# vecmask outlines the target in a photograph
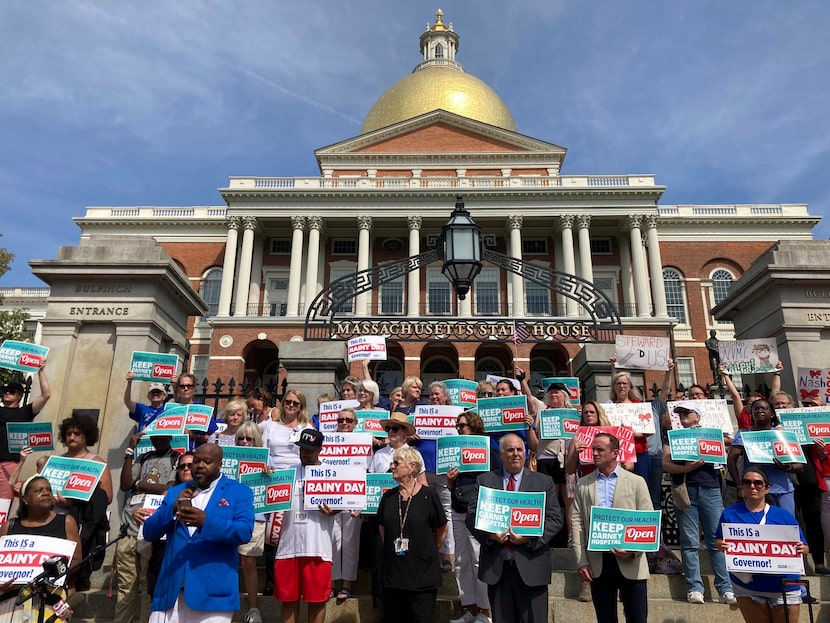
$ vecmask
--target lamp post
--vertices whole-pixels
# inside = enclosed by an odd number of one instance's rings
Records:
[[[444,259],[442,274],[451,281],[459,299],[464,300],[474,280],[482,268],[481,257],[481,229],[473,220],[470,213],[466,210],[461,196],[457,196],[455,207],[448,222],[442,227],[441,241]]]

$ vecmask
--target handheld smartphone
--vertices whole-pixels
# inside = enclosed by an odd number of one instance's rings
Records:
[[[179,508],[192,507],[192,500],[189,498],[182,498],[178,500],[178,504]]]

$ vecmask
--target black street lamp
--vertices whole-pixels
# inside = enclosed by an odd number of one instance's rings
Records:
[[[451,281],[459,299],[464,300],[474,280],[482,268],[481,255],[481,229],[473,220],[470,213],[466,210],[461,196],[457,196],[455,208],[450,219],[442,229],[441,239],[443,243],[443,250],[444,262],[441,273]]]

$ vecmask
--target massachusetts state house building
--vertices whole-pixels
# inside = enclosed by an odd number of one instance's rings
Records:
[[[650,174],[565,174],[566,147],[522,134],[501,98],[481,80],[465,72],[458,60],[459,36],[438,12],[434,23],[419,35],[422,57],[414,70],[386,90],[367,113],[360,134],[315,151],[321,174],[313,177],[233,177],[221,192],[224,205],[213,207],[91,207],[76,221],[85,237],[101,233],[154,237],[180,266],[209,306],[209,314],[191,320],[189,367],[201,377],[271,382],[279,375],[279,343],[304,338],[306,313],[317,295],[340,277],[428,251],[448,219],[459,194],[494,250],[524,263],[582,277],[606,295],[618,310],[624,333],[672,336],[679,383],[711,382],[704,342],[713,328],[721,340],[732,338],[732,326],[714,321],[710,311],[755,258],[780,239],[810,240],[818,218],[809,214],[806,205],[660,205],[664,187]],[[331,339],[345,339],[371,332],[389,335],[389,360],[371,368],[385,393],[410,374],[432,379],[509,374],[515,364],[530,370],[534,378],[569,373],[572,360],[588,337],[580,334],[584,307],[551,289],[485,262],[465,301],[457,299],[437,260],[350,299],[339,311]],[[531,331],[528,339],[516,346],[512,340],[514,319]],[[448,321],[470,325],[463,341],[445,329]]]

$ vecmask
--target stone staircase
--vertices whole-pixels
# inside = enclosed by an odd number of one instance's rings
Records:
[[[701,551],[701,565],[704,576],[706,604],[693,606],[686,601],[685,581],[682,576],[652,575],[648,585],[649,601],[649,621],[657,623],[744,623],[738,608],[717,603],[718,595],[714,588],[707,554]],[[580,587],[572,551],[565,549],[552,549],[551,553],[554,572],[549,590],[550,621],[572,623],[594,620],[593,604],[577,602]],[[382,612],[372,608],[370,592],[370,573],[362,568],[353,587],[354,598],[342,601],[331,600],[326,607],[326,623],[379,623],[382,619]],[[75,612],[73,622],[109,623],[113,617],[115,596],[107,597],[110,564],[108,560],[102,569],[92,577],[92,590],[73,597]],[[461,611],[454,575],[444,572],[433,619],[434,623],[444,623],[459,616]],[[830,577],[809,576],[812,594],[821,601],[813,607],[816,622],[830,623]],[[280,604],[271,597],[260,596],[258,605],[266,623],[279,621]],[[247,609],[247,601],[243,594],[241,610],[234,615],[234,621],[241,621]],[[801,607],[799,623],[810,623],[807,605]],[[302,607],[300,621],[306,622],[306,610]],[[620,606],[620,622],[625,620]]]

